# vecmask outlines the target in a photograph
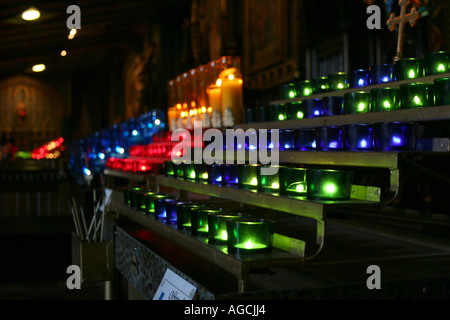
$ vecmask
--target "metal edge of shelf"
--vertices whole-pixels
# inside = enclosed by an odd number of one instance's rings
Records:
[[[369,124],[387,122],[414,122],[431,121],[446,120],[450,119],[450,106],[433,106],[414,109],[404,109],[388,111],[372,112],[353,114],[348,114],[310,118],[288,120],[280,121],[260,122],[245,124],[237,124],[234,129],[242,129],[244,130],[253,129],[257,130],[262,129],[272,130],[270,129],[285,129],[308,128],[317,128],[331,126],[342,126],[354,124]]]
[[[322,93],[290,99],[282,99],[271,101],[270,105],[287,103],[290,102],[296,102],[301,101],[306,99],[317,98],[321,98],[329,96],[343,96],[345,93],[363,91],[370,92],[371,89],[380,88],[399,88],[401,85],[411,83],[433,83],[437,79],[450,77],[450,73],[443,73],[439,74],[432,75],[411,79],[402,80],[398,81],[393,81],[379,84],[371,85],[363,87],[349,88],[341,90],[330,91]]]
[[[296,265],[304,260],[302,257],[286,251],[274,252],[275,253],[259,254],[244,256],[240,259],[236,256],[227,254],[215,247],[198,240],[194,237],[188,236],[181,232],[169,226],[162,223],[157,220],[144,215],[113,200],[111,203],[112,208],[116,209],[120,214],[141,225],[176,243],[195,254],[218,266],[227,266],[227,271],[236,276],[241,277],[254,268],[284,266],[291,266]]]
[[[141,182],[145,181],[150,178],[151,178],[155,175],[151,174],[141,174],[129,172],[127,172],[111,169],[106,169],[102,172],[107,176],[110,176],[127,179],[136,181]]]

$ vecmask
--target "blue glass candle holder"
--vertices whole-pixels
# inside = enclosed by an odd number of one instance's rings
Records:
[[[424,57],[425,71],[425,75],[431,75],[445,73],[449,72],[450,64],[450,52],[442,51],[437,51],[439,52],[425,53]]]
[[[370,84],[372,85],[385,83],[393,81],[396,81],[394,64],[379,64],[381,65],[376,65],[372,67],[369,69],[370,79]]]
[[[275,222],[273,220],[252,218],[242,218],[244,219],[227,220],[227,235],[228,239],[227,241],[228,253],[235,254],[251,254],[268,253],[272,251]]]
[[[329,89],[330,91],[334,91],[341,90],[349,88],[349,77],[348,73],[344,72],[337,72],[339,73],[330,74],[328,75]]]
[[[257,118],[256,116],[257,112],[256,108],[252,107],[247,107],[249,108],[245,108],[244,119],[244,123],[249,124],[257,122]]]
[[[292,82],[293,83],[287,83],[282,85],[281,88],[281,98],[282,100],[287,99],[292,99],[297,97],[298,96],[297,87],[296,83]]]
[[[395,72],[397,81],[404,80],[419,78],[424,76],[424,60],[419,58],[407,58],[396,61],[394,65],[395,67]]]
[[[223,166],[223,180],[222,184],[229,186],[238,186],[239,182],[238,171],[238,166],[240,165],[232,164],[226,164],[224,165]]]
[[[411,151],[415,150],[416,140],[416,126],[414,123],[404,122],[386,122],[384,123],[378,123],[374,125],[375,150],[380,151]]]
[[[304,115],[303,110],[303,105],[301,101],[292,101],[294,102],[290,102],[286,103],[287,111],[287,119],[303,119]]]
[[[332,116],[345,114],[345,110],[344,101],[342,96],[328,96],[323,98],[322,97],[323,111],[323,116]]]
[[[153,217],[155,216],[155,205],[156,199],[165,199],[172,198],[174,197],[161,193],[149,193],[144,196],[145,205],[145,209],[146,215]]]
[[[258,148],[258,133],[257,131],[247,130],[245,133],[245,149],[250,151],[259,149]]]
[[[401,108],[400,99],[400,90],[397,88],[391,88],[385,87],[387,88],[377,88],[371,89],[370,93],[371,99],[371,110],[374,112],[388,111],[397,110]]]
[[[315,151],[317,148],[317,129],[315,128],[305,128],[301,129],[295,129],[294,132],[295,146],[296,150],[303,151]]]
[[[297,88],[297,97],[303,97],[311,95],[313,93],[312,82],[313,81],[307,80],[300,80],[296,82]]]
[[[361,91],[356,92],[349,92],[344,94],[344,103],[345,109],[347,114],[366,113],[371,111],[371,97],[369,92]]]
[[[344,170],[318,169],[307,169],[306,177],[307,185],[307,199],[312,200],[326,201],[329,200],[336,200],[341,201],[351,199],[351,191],[353,180],[353,172]]]
[[[312,86],[313,94],[317,94],[327,92],[329,91],[329,86],[328,77],[324,76],[316,78],[315,77],[312,81]]]
[[[407,109],[420,108],[425,107],[434,106],[434,88],[433,84],[417,83],[411,83],[407,84],[400,85],[400,89],[401,109]]]
[[[318,150],[325,151],[336,151],[343,150],[343,127],[323,127],[318,129],[317,144]]]
[[[208,175],[208,182],[211,184],[215,184],[219,185],[223,183],[223,173],[224,165],[216,164],[210,164],[212,165],[208,165],[207,169]]]
[[[438,106],[446,105],[450,105],[450,78],[440,78],[435,80],[434,81],[435,105]]]
[[[301,197],[306,196],[307,187],[306,178],[306,170],[308,170],[304,168],[300,168],[286,167],[282,166],[279,170],[280,195],[286,196]]]
[[[349,86],[350,88],[363,87],[367,86],[370,84],[370,80],[369,71],[365,69],[357,69],[359,70],[355,70],[350,74],[349,78]]]
[[[346,145],[346,149],[350,151],[370,151],[374,150],[374,137],[373,126],[366,124],[353,124],[345,126]]]
[[[284,104],[276,104],[272,105],[271,112],[271,121],[283,121],[287,119],[287,108],[286,104],[282,103]]]
[[[279,150],[282,151],[287,151],[295,148],[294,133],[294,131],[289,129],[284,129],[286,130],[279,130]]]
[[[249,218],[249,215],[235,212],[231,212],[215,213],[208,213],[208,243],[214,245],[226,245],[228,239],[227,224],[226,224],[228,220],[235,220],[245,218]]]
[[[155,214],[155,218],[161,220],[166,221],[167,217],[167,204],[170,202],[176,202],[180,201],[178,200],[174,197],[168,197],[164,198],[155,198],[154,200]]]
[[[190,230],[191,228],[191,210],[198,208],[206,208],[206,204],[187,202],[180,202],[178,203],[177,204],[177,229],[180,230]]]
[[[166,201],[166,223],[168,224],[177,225],[178,213],[178,207],[181,205],[185,204],[189,204],[191,202],[187,202],[178,200],[175,200],[171,199],[174,201]]]
[[[258,188],[259,178],[261,165],[257,164],[243,164],[241,165],[237,165],[238,180],[238,184],[239,188],[251,190],[257,190]]]
[[[323,104],[322,99],[306,99],[302,101],[304,118],[310,118],[319,117],[323,115]]]

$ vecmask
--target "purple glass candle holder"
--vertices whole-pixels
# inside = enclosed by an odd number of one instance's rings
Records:
[[[319,150],[326,151],[337,151],[343,149],[343,127],[323,127],[318,129],[317,144]]]
[[[223,172],[224,166],[219,164],[211,164],[210,166],[209,164],[207,169],[208,175],[208,183],[213,184],[219,185],[222,184],[223,180]]]
[[[376,65],[370,68],[369,70],[370,80],[370,85],[379,84],[390,82],[396,80],[395,73],[394,65],[392,64],[379,64],[381,65]]]
[[[323,116],[331,116],[345,114],[345,110],[343,97],[341,96],[328,96],[323,98],[322,97],[323,107]]]
[[[307,100],[303,100],[302,105],[303,103],[303,112],[304,118],[311,118],[318,117],[323,115],[323,104],[322,99],[305,99]]]
[[[379,123],[375,124],[374,129],[374,133],[375,149],[379,151],[410,151],[415,150],[416,138],[416,125],[413,123],[391,122],[387,122],[385,123]]]
[[[363,87],[367,86],[370,84],[370,80],[369,71],[365,69],[360,69],[353,71],[350,75],[350,79],[349,84],[350,88]]]
[[[362,124],[353,124],[345,126],[346,145],[346,149],[350,151],[370,151],[374,149],[374,134],[372,125]]]
[[[287,129],[289,130],[280,130],[279,133],[279,150],[282,151],[290,150],[294,148],[295,147],[294,136],[294,132],[295,131]]]
[[[296,150],[303,151],[315,151],[317,148],[317,129],[313,128],[305,128],[301,129],[295,129],[294,132],[295,146]]]
[[[234,164],[227,164],[223,165],[223,180],[222,184],[230,186],[238,186],[239,182],[238,173],[238,165]]]

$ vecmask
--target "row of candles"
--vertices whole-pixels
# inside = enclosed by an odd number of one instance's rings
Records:
[[[314,94],[351,88],[355,88],[395,81],[414,79],[431,75],[447,73],[450,69],[450,52],[438,51],[439,52],[426,53],[423,58],[405,58],[395,62],[394,64],[382,64],[371,67],[367,69],[357,69],[350,73],[340,72],[317,78],[283,84],[281,87],[281,99],[288,99],[307,96]]]
[[[320,98],[308,98],[301,101],[295,101],[275,104],[269,107],[262,106],[257,109],[251,108],[247,108],[245,112],[245,123],[272,121],[280,121],[294,119],[299,119],[348,114],[389,111],[403,109],[421,108],[444,105],[450,105],[450,97],[447,92],[450,92],[450,78],[438,78],[432,83],[415,83],[403,84],[396,88],[389,87],[379,88],[374,88],[369,91],[358,91],[348,92],[341,96],[328,96]]]
[[[243,81],[241,71],[241,62],[240,57],[230,56],[225,56],[218,59],[192,69],[179,75],[168,82],[168,122],[170,130],[174,130],[178,128],[190,129],[193,125],[193,121],[202,121],[205,127],[221,128],[222,127],[232,127],[236,124],[242,122],[243,108]]]
[[[238,254],[265,253],[272,251],[274,228],[275,223],[273,220],[254,217],[249,214],[216,207],[208,204],[180,199],[168,194],[161,193],[142,187],[133,187],[124,189],[124,199],[125,205],[165,224],[170,225],[179,230],[190,233],[193,237],[206,238],[209,244],[214,246],[226,253]]]
[[[310,200],[333,200],[337,201],[350,200],[351,196],[351,189],[353,181],[353,172],[344,170],[299,168],[286,166],[277,166],[278,170],[273,175],[266,175],[262,173],[262,169],[267,167],[267,165],[255,164],[210,164],[200,163],[200,164],[185,162],[175,164],[173,161],[166,161],[164,164],[166,176],[175,178],[204,183],[237,188],[284,196],[299,197]]]

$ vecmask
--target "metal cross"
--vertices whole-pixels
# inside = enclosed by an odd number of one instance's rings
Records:
[[[404,31],[405,23],[408,21],[411,27],[415,25],[420,16],[420,14],[415,7],[412,8],[410,13],[406,14],[406,6],[412,1],[408,0],[399,0],[398,4],[401,8],[400,16],[396,17],[394,13],[391,13],[390,17],[387,21],[387,25],[390,31],[393,31],[396,27],[396,25],[399,25],[398,39],[396,56],[394,57],[394,61],[398,61],[398,60],[402,59],[403,48],[404,36]]]

